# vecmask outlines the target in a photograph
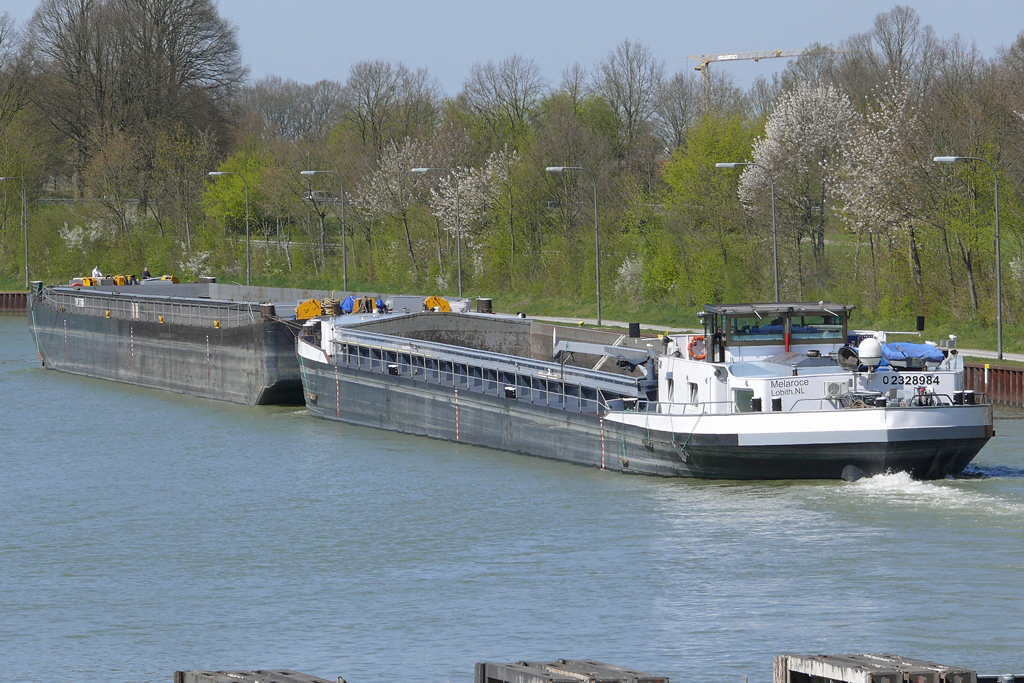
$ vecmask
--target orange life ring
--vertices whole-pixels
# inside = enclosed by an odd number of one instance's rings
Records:
[[[706,345],[700,353],[695,353],[694,348],[699,341],[704,346],[705,339],[703,335],[694,335],[696,336],[691,336],[688,345],[688,352],[691,359],[699,361],[706,359]]]

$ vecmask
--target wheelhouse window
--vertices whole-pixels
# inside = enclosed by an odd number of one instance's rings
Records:
[[[728,316],[727,341],[734,344],[760,344],[783,343],[785,331],[785,318],[777,318],[769,319],[762,317]]]
[[[824,340],[831,343],[844,343],[846,339],[843,321],[840,316],[824,314],[821,315],[793,316],[791,323],[792,327],[791,340],[794,343],[804,340],[812,341]]]

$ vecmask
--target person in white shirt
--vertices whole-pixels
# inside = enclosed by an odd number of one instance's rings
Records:
[[[98,279],[102,278],[103,276],[101,270],[100,272],[99,265],[95,266],[92,272],[92,277]]]

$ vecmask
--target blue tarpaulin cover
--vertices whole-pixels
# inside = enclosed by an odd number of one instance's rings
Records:
[[[348,296],[341,304],[341,309],[343,313],[347,314],[351,314],[354,308],[355,298],[352,296]]]
[[[928,363],[938,363],[944,361],[944,353],[939,349],[927,344],[923,344],[904,342],[882,344],[882,356],[886,361],[897,362],[912,360],[921,360]]]

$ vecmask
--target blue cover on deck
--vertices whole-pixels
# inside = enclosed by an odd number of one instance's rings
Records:
[[[891,362],[901,362],[911,360],[917,360],[929,363],[938,363],[943,361],[945,357],[941,350],[930,345],[905,342],[882,344],[882,355],[885,360]]]

